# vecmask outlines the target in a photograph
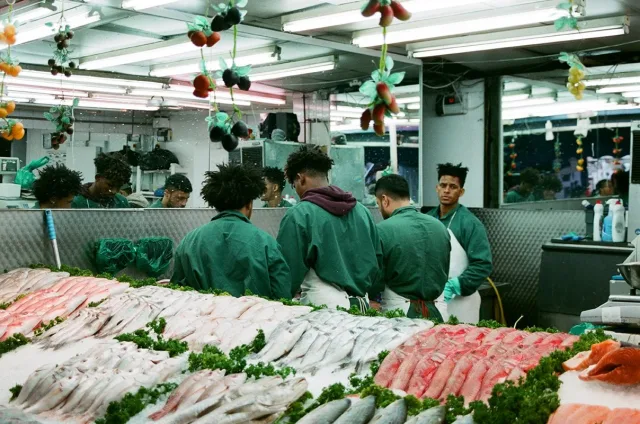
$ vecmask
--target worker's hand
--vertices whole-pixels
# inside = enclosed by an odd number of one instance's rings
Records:
[[[444,299],[448,304],[452,300],[455,295],[460,296],[461,294],[461,288],[460,283],[458,278],[453,278],[448,281],[445,286],[444,291]]]

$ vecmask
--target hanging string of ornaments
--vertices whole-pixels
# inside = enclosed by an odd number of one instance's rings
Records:
[[[405,72],[391,73],[395,63],[392,58],[387,55],[388,47],[386,39],[387,35],[387,27],[391,25],[394,18],[403,21],[408,21],[412,15],[397,0],[368,0],[362,9],[362,15],[367,18],[379,13],[380,17],[379,25],[382,29],[384,41],[382,47],[378,69],[373,71],[371,80],[364,82],[360,88],[360,92],[370,100],[367,107],[361,116],[361,128],[365,131],[370,128],[371,121],[374,122],[374,132],[379,136],[384,136],[386,132],[384,122],[386,117],[390,118],[400,113],[400,108],[393,93],[396,86],[404,80]]]
[[[560,173],[560,172],[562,168],[562,152],[561,147],[560,136],[559,133],[556,137],[556,141],[554,143],[554,149],[555,159],[553,163],[553,168],[556,173]]]
[[[583,172],[585,168],[584,167],[585,163],[584,154],[583,141],[581,136],[576,139],[576,143],[578,147],[576,151],[577,156],[578,154],[578,159],[576,169],[579,172]]]
[[[620,131],[616,130],[616,135],[613,139],[614,147],[613,152],[614,156],[614,160],[613,162],[614,166],[619,166],[622,164],[621,160],[621,156],[623,151],[621,145],[621,144],[624,140],[624,137],[620,136],[619,137],[619,132]],[[618,172],[617,168],[614,172]]]
[[[511,160],[510,169],[507,173],[508,176],[513,176],[513,175],[517,168],[517,164],[516,160],[518,156],[516,152],[516,144],[517,136],[514,136],[508,146],[511,152],[509,156]]]
[[[0,42],[7,45],[6,53],[0,54],[0,70],[2,73],[2,77],[0,85],[0,136],[9,141],[14,140],[22,140],[25,134],[25,130],[23,124],[17,120],[8,118],[16,109],[16,102],[9,100],[5,100],[5,82],[7,75],[11,77],[18,77],[22,69],[17,60],[13,58],[11,53],[12,47],[17,41],[17,33],[16,24],[12,19],[14,0],[5,0],[9,7],[6,20],[2,22],[4,28],[0,35]]]

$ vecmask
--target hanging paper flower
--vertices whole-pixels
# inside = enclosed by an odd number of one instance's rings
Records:
[[[555,21],[555,29],[558,31],[565,29],[576,30],[578,29],[578,23],[577,19],[574,15],[574,0],[569,0],[559,4],[557,7],[558,9],[567,11],[569,16],[565,16],[561,17]]]
[[[408,21],[412,15],[399,1],[393,0],[368,0],[363,6],[361,12],[364,17],[370,17],[379,12],[381,16],[379,24],[382,27],[387,27],[391,25],[394,18],[403,21]]]
[[[399,106],[393,92],[396,85],[401,83],[405,76],[405,72],[393,73],[391,72],[394,66],[394,62],[392,58],[387,55],[384,65],[383,70],[375,70],[372,74],[372,80],[365,82],[360,88],[360,92],[369,99],[369,103],[366,109],[361,116],[361,126],[363,130],[368,130],[372,119],[374,123],[374,130],[377,135],[381,136],[385,134],[384,119],[400,112]]]
[[[583,100],[583,93],[586,88],[586,84],[584,83],[585,73],[585,68],[578,57],[578,56],[564,52],[560,54],[559,61],[570,66],[567,87],[570,93],[578,100]]]

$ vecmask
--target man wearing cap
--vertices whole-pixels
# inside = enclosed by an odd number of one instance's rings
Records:
[[[187,177],[181,174],[174,174],[167,178],[164,187],[164,194],[162,198],[155,201],[149,208],[185,208],[192,192],[193,191],[191,183]]]

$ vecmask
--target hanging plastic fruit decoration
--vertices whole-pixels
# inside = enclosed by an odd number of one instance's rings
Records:
[[[193,22],[187,24],[188,29],[187,36],[196,47],[213,47],[220,41],[221,35],[217,32],[212,30],[209,22],[207,18],[202,16],[195,17]]]
[[[206,69],[206,65],[204,61],[202,61],[203,66],[199,75],[195,77],[193,81],[194,91],[194,96],[205,99],[209,97],[210,93],[216,89],[216,85],[215,80],[211,77],[210,73]]]
[[[16,102],[4,98],[5,94],[5,80],[7,75],[14,77],[18,77],[22,69],[17,61],[11,57],[11,53],[12,47],[16,42],[17,31],[15,22],[12,19],[13,5],[16,1],[6,1],[9,7],[6,20],[3,21],[4,29],[0,34],[0,44],[7,44],[6,53],[0,54],[0,70],[2,73],[2,77],[0,85],[0,136],[9,141],[14,140],[22,140],[25,135],[25,130],[23,124],[17,120],[8,118],[16,109]]]
[[[517,168],[517,164],[516,160],[518,156],[515,149],[516,149],[516,142],[517,136],[514,136],[508,146],[511,152],[509,156],[511,160],[510,169],[507,173],[508,176],[512,176],[514,172],[515,172]]]
[[[387,28],[393,21],[394,17],[403,21],[408,21],[412,16],[398,1],[384,0],[370,0],[362,7],[362,16],[370,17],[379,12],[381,16],[379,24],[382,28],[384,41],[378,69],[372,72],[372,79],[362,84],[359,91],[369,99],[369,103],[361,117],[361,129],[365,131],[369,129],[372,119],[374,123],[374,132],[380,137],[386,133],[384,119],[400,113],[400,108],[393,93],[395,86],[401,83],[405,76],[405,72],[391,73],[395,63],[392,58],[387,55],[388,47],[386,40]]]
[[[578,21],[574,13],[574,0],[570,0],[560,3],[556,8],[560,10],[564,10],[567,12],[567,16],[563,16],[557,19],[554,23],[556,31],[560,31],[565,29],[572,30],[578,30]]]
[[[248,0],[231,0],[226,4],[221,4],[214,7],[217,13],[212,22],[211,28],[224,31],[233,27],[233,47],[230,66],[221,56],[219,60],[220,70],[216,72],[216,78],[221,79],[229,90],[233,106],[232,116],[220,111],[214,97],[213,113],[206,119],[209,125],[210,141],[215,142],[221,142],[222,146],[226,151],[230,152],[236,149],[240,139],[247,139],[251,136],[248,127],[242,120],[242,113],[235,103],[234,91],[235,87],[245,91],[250,90],[251,82],[249,75],[251,71],[251,66],[237,66],[236,62],[238,26],[242,21],[248,12],[240,9],[248,5]]]
[[[562,168],[562,155],[560,137],[559,133],[556,137],[556,140],[554,144],[554,150],[555,158],[553,164],[553,168],[556,173],[560,172]]]
[[[69,60],[69,55],[73,51],[69,50],[71,39],[75,36],[69,25],[64,24],[64,14],[63,14],[59,23],[57,32],[54,38],[56,45],[56,49],[53,53],[53,57],[47,61],[52,75],[55,76],[59,74],[63,74],[67,77],[71,77],[75,69],[77,69],[77,64],[74,62]]]
[[[583,172],[585,168],[584,169],[585,161],[584,156],[583,141],[581,137],[579,137],[576,141],[577,146],[576,153],[578,155],[578,159],[576,167],[577,172]]]
[[[74,114],[74,109],[79,105],[79,98],[74,98],[71,106],[63,105],[52,107],[49,111],[44,113],[43,115],[45,119],[54,124],[55,130],[51,135],[51,145],[54,150],[58,150],[60,145],[65,143],[67,137],[72,135],[74,132],[74,125],[75,121]]]
[[[573,54],[561,53],[559,59],[560,62],[565,63],[570,66],[567,85],[568,91],[574,96],[576,100],[582,100],[584,91],[586,89],[586,85],[584,81],[586,69],[577,56]]]
[[[614,156],[614,160],[613,162],[614,166],[618,166],[621,165],[621,155],[623,151],[621,145],[621,144],[625,137],[619,136],[619,132],[620,131],[616,130],[616,135],[613,139],[614,147],[613,152]]]

